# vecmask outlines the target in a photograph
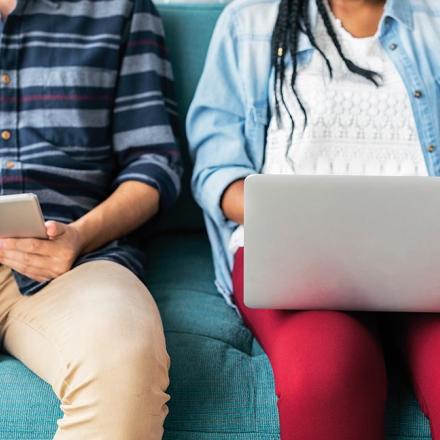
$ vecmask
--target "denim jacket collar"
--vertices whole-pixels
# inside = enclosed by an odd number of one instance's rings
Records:
[[[390,17],[398,21],[409,28],[411,30],[413,30],[413,17],[411,9],[410,2],[405,0],[387,0],[384,13],[384,17]]]
[[[389,17],[401,23],[406,26],[411,30],[413,29],[413,20],[411,8],[409,2],[404,0],[387,0],[383,16],[379,26],[380,30],[380,35],[382,35],[386,32],[383,25],[388,16]],[[314,49],[305,33],[301,33],[299,39],[297,53],[305,52]],[[309,15],[312,28],[315,28],[318,14],[318,10],[315,1],[309,1]]]

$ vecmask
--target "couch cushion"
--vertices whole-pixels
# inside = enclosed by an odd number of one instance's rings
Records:
[[[206,238],[200,234],[189,234],[185,236],[175,234],[155,240],[148,251],[147,283],[160,308],[166,333],[168,349],[172,359],[170,393],[172,397],[170,404],[170,414],[166,422],[167,439],[192,438],[219,440],[229,433],[229,438],[246,439],[278,439],[278,421],[271,369],[264,354],[236,313],[215,291],[209,247]],[[198,433],[195,437],[189,437],[189,432]]]
[[[21,363],[6,355],[0,355],[0,440],[47,440],[52,439],[56,429],[56,421],[61,415],[59,403],[50,386],[41,380]]]
[[[402,360],[398,357],[394,355],[387,359],[389,386],[389,398],[387,403],[386,420],[386,424],[387,440],[427,440],[431,439],[428,421],[421,411],[419,405],[414,396],[414,393],[402,368]]]

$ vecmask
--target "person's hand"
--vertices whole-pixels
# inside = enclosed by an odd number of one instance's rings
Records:
[[[43,282],[51,280],[69,271],[82,250],[82,244],[79,231],[72,226],[53,221],[49,221],[45,223],[48,239],[16,238],[12,238],[0,239],[0,263],[30,278],[39,282]]]

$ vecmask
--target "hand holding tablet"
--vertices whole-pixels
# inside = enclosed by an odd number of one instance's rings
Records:
[[[0,264],[8,267],[18,273],[40,283],[47,282],[54,279],[70,270],[81,251],[81,238],[78,230],[70,225],[55,221],[49,221],[45,223],[36,194],[21,194],[20,195],[0,196]]]
[[[35,194],[28,193],[23,194],[0,196],[0,238],[35,238],[46,239],[47,235],[44,220],[38,199]]]

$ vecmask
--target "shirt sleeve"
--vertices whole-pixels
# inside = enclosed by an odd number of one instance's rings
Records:
[[[145,183],[159,190],[161,209],[169,207],[175,200],[180,190],[181,167],[179,150],[176,142],[177,124],[177,105],[174,99],[174,89],[172,68],[166,52],[163,24],[151,0],[134,0],[132,13],[129,20],[122,50],[122,56],[114,103],[112,127],[113,131],[113,145],[117,166],[116,176],[114,182],[114,188],[126,181],[137,181]]]
[[[237,43],[234,19],[231,10],[232,3],[220,16],[212,37],[203,72],[194,98],[189,110],[186,124],[191,156],[195,162],[192,180],[193,193],[196,200],[210,218],[220,226],[231,223],[225,217],[221,208],[221,199],[228,186],[235,181],[257,172],[247,152],[244,129],[245,121],[245,105],[244,88],[237,53]]]

